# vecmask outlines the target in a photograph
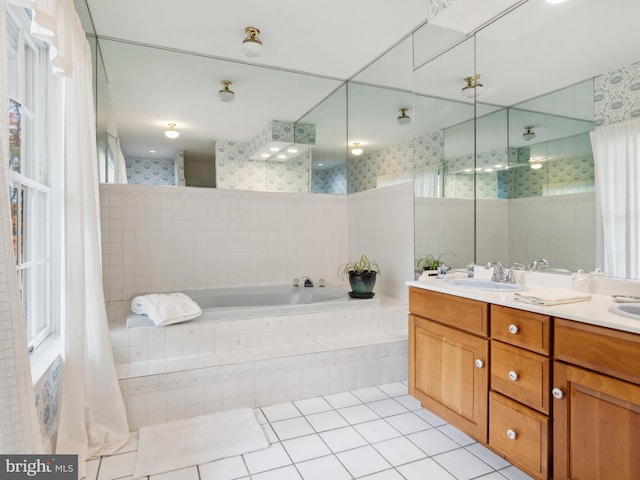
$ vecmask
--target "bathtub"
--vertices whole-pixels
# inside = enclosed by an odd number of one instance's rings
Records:
[[[192,321],[213,321],[245,318],[308,313],[338,309],[353,308],[379,305],[379,300],[375,297],[371,299],[354,299],[349,297],[347,288],[334,286],[318,287],[294,287],[290,285],[277,285],[275,286],[241,287],[196,290],[185,290],[184,293],[190,296],[200,307],[203,311],[203,315]],[[127,328],[154,326],[153,322],[145,315],[139,315],[129,312],[126,321]]]

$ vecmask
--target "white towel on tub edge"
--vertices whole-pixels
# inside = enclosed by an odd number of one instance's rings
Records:
[[[132,299],[131,309],[134,313],[147,315],[157,326],[163,326],[186,321],[196,318],[202,315],[202,311],[198,304],[192,300],[189,296],[183,293],[171,293],[167,294],[150,294],[138,296]]]

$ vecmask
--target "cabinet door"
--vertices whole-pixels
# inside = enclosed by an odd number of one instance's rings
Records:
[[[489,340],[411,315],[410,320],[410,376],[409,383],[410,393],[420,400],[422,405],[474,438],[482,442],[487,442],[488,413],[488,342]]]
[[[600,374],[575,366],[558,362],[554,362],[554,465],[554,478],[561,479],[602,480],[636,480],[640,478],[640,386]]]

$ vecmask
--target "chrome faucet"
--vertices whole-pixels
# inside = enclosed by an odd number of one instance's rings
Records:
[[[485,267],[486,269],[493,268],[493,272],[491,280],[496,282],[511,283],[515,283],[515,279],[513,274],[513,270],[507,270],[500,262],[496,261],[490,261]]]
[[[547,260],[543,258],[538,258],[532,261],[532,263],[528,265],[528,270],[533,271],[537,271],[541,269],[542,268],[546,268],[550,265],[549,264]]]

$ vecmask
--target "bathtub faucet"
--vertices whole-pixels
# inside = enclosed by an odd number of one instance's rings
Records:
[[[305,276],[304,275],[301,279],[302,283],[303,283],[304,287],[314,287],[314,285],[313,281],[309,278]]]

